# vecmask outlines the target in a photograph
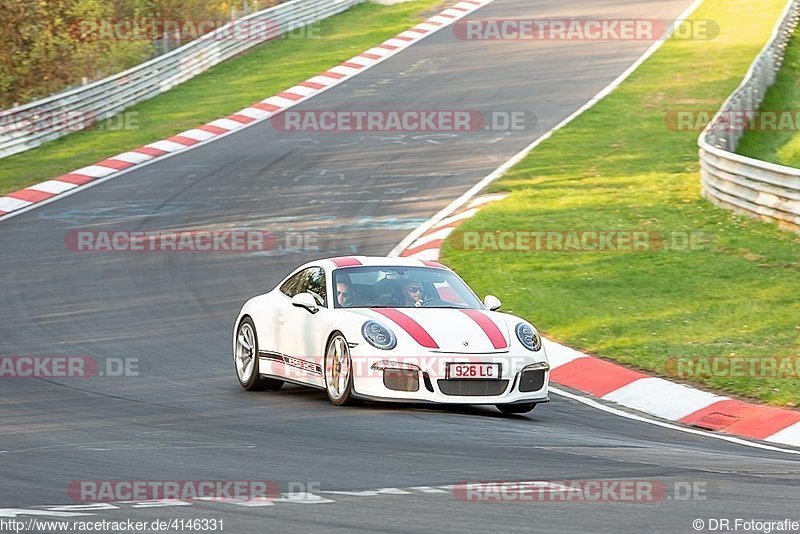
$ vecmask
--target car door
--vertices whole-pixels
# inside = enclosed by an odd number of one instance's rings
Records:
[[[324,334],[324,326],[327,302],[327,291],[324,268],[318,267],[310,267],[298,273],[281,286],[281,292],[284,296],[276,314],[278,343],[282,354],[297,360],[289,360],[288,365],[299,369],[303,368],[312,370],[314,375],[317,368],[314,364],[321,364],[323,354],[319,354],[319,340]],[[305,308],[293,306],[290,298],[302,292],[310,293],[315,299],[320,309],[317,313],[312,313]],[[287,372],[292,371],[287,368]]]

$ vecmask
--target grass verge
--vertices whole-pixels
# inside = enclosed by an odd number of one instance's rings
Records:
[[[750,63],[768,38],[785,0],[707,0],[691,18],[716,20],[722,32],[715,40],[670,40],[613,93],[535,149],[533,153],[490,187],[491,191],[510,191],[508,198],[490,205],[464,224],[444,245],[442,258],[480,292],[498,294],[504,301],[504,309],[527,317],[550,336],[569,345],[664,377],[676,377],[676,370],[668,364],[670,358],[745,356],[800,356],[800,236],[778,230],[774,225],[738,217],[701,199],[695,131],[673,131],[664,118],[676,111],[702,112],[717,108],[740,82]],[[484,230],[557,231],[627,230],[653,232],[666,238],[700,236],[695,246],[650,247],[647,251],[494,251],[490,242],[469,251],[455,235]],[[800,381],[796,378],[758,378],[718,375],[682,377],[683,381],[779,405],[797,406],[800,401]]]
[[[795,128],[788,128],[782,131],[750,130],[746,132],[737,148],[737,152],[743,155],[783,165],[794,167],[800,167],[800,132]],[[795,31],[788,45],[783,65],[774,84],[769,89],[760,110],[774,112],[792,112],[792,117],[799,116],[800,104],[800,49],[800,26]],[[799,125],[795,118],[795,126]]]
[[[30,151],[0,160],[0,195],[52,178],[103,159],[228,115],[321,72],[412,26],[432,13],[443,0],[416,0],[387,7],[371,3],[360,4],[341,14],[322,21],[318,30],[319,39],[279,39],[259,46],[245,54],[221,64],[161,95],[128,109],[136,124],[134,128],[113,130],[113,125],[100,124],[95,128],[71,134]]]

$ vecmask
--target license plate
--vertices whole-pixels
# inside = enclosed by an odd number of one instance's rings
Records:
[[[447,367],[447,379],[500,379],[500,363],[449,363]]]

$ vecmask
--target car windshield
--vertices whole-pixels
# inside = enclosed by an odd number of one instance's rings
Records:
[[[453,272],[440,268],[381,266],[362,266],[338,269],[333,272],[334,304],[336,308],[352,307],[357,308],[376,307],[409,308],[414,307],[483,309],[483,305],[467,285]]]

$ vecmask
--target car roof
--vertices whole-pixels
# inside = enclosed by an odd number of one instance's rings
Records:
[[[448,269],[447,267],[436,261],[410,257],[363,256],[341,256],[318,260],[312,263],[316,265],[325,266],[328,270],[344,268],[366,266],[388,266],[411,267],[426,267]]]

